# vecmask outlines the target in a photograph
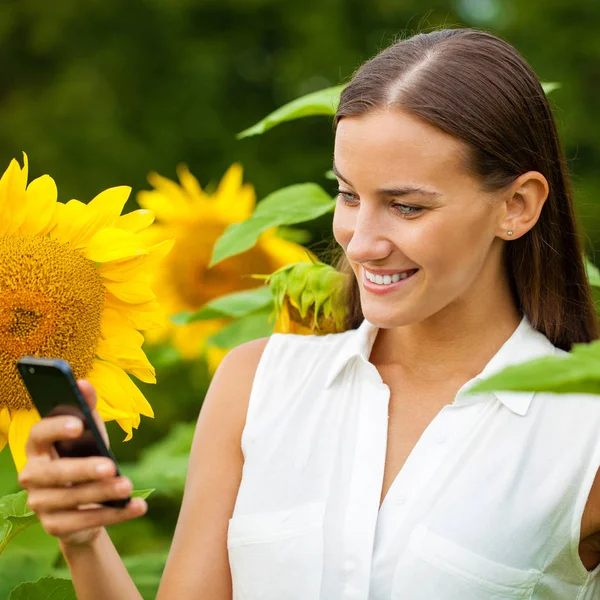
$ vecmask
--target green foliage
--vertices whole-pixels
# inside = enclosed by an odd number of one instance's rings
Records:
[[[8,600],[77,600],[75,592],[72,583],[69,579],[57,579],[52,577],[46,576],[34,582],[27,582],[20,585],[13,589]]]
[[[230,324],[218,332],[207,339],[207,344],[222,349],[228,349],[233,348],[243,343],[260,338],[269,336],[273,330],[273,324],[271,321],[271,310],[261,310],[246,315]]]
[[[254,212],[250,218],[243,222],[231,224],[217,241],[214,247],[210,267],[225,259],[254,247],[261,233],[272,227],[301,223],[312,220],[333,211],[336,203],[319,185],[311,183],[306,183],[289,186],[281,189],[268,196],[258,204]]]
[[[23,491],[5,496],[0,498],[0,554],[11,540],[22,531],[38,521],[37,516],[30,510],[26,507],[27,493],[24,489]]]
[[[8,598],[12,589],[24,582],[30,582],[42,577],[52,574],[53,566],[60,555],[60,551],[57,540],[45,532],[40,523],[35,523],[20,532],[18,536],[14,537],[0,556],[0,598]]]
[[[121,471],[139,486],[152,487],[157,495],[161,495],[181,498],[184,487],[190,451],[195,428],[195,423],[179,423],[175,423],[166,437],[142,451],[140,460],[134,464],[125,463],[121,465]]]
[[[543,357],[509,367],[472,387],[468,392],[473,393],[498,390],[550,392],[561,394],[569,393],[600,394],[600,371],[597,367],[600,363],[600,340],[589,344],[575,344],[569,354]]]
[[[285,122],[308,116],[322,115],[331,116],[335,114],[340,98],[341,93],[345,86],[341,85],[317,91],[296,99],[282,106],[251,127],[238,134],[238,139],[261,134],[279,124]]]
[[[188,324],[193,322],[218,318],[240,318],[256,311],[266,309],[272,306],[273,301],[271,293],[268,288],[263,286],[249,290],[246,290],[222,296],[205,304],[203,308],[194,313],[185,312],[172,316],[171,319],[175,324],[180,325]]]

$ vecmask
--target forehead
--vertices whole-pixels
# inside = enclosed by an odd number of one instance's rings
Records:
[[[337,127],[335,139],[334,162],[338,170],[353,183],[375,181],[379,184],[383,181],[394,181],[398,183],[428,183],[442,186],[458,176],[465,177],[466,145],[452,136],[405,112],[395,109],[371,112],[359,117],[347,117],[340,120]]]

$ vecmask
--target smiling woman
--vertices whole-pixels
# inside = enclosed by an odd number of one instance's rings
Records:
[[[563,355],[575,343],[597,339],[598,325],[584,269],[564,160],[549,105],[535,73],[513,47],[490,33],[458,28],[423,34],[396,43],[362,66],[342,93],[336,120],[334,161],[340,189],[332,227],[352,283],[348,297],[351,310],[347,331],[323,336],[282,334],[244,344],[229,353],[218,368],[200,414],[191,453],[183,505],[157,599],[282,600],[565,600],[591,600],[600,596],[600,554],[596,542],[600,526],[600,482],[593,484],[600,465],[600,403],[595,395],[498,392],[468,395],[469,387],[503,368],[538,356]],[[133,583],[102,526],[137,515],[78,511],[76,505],[110,492],[99,481],[77,487],[77,495],[60,494],[64,472],[41,451],[61,434],[40,422],[32,430],[32,456],[21,479],[33,488],[35,506],[42,522],[60,539],[80,600],[139,598]],[[72,480],[89,481],[89,471],[73,466]]]

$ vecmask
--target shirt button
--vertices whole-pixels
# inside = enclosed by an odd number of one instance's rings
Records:
[[[405,503],[406,501],[406,496],[402,494],[397,497],[397,503],[401,505]]]
[[[437,433],[434,437],[434,439],[436,442],[441,444],[442,443],[446,442],[447,438],[446,436],[441,433]]]

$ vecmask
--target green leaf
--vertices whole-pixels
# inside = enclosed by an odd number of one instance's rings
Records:
[[[333,170],[328,170],[324,175],[325,178],[329,180],[336,181],[337,179],[337,178]]]
[[[132,498],[139,497],[145,499],[147,499],[155,490],[155,488],[148,488],[150,489],[134,490],[130,493]]]
[[[542,87],[546,95],[557,89],[561,88],[561,83],[559,82],[542,82]]]
[[[47,576],[32,582],[23,583],[12,590],[8,600],[77,600],[74,588],[72,582],[68,579],[58,579]]]
[[[214,247],[210,267],[229,257],[243,252],[253,247],[256,243],[261,233],[270,228],[310,221],[334,210],[335,202],[321,187],[313,183],[305,183],[285,187],[271,194],[259,203],[252,216],[243,222],[230,225],[216,243]]]
[[[276,232],[277,237],[297,244],[303,245],[311,241],[313,235],[311,231],[306,230],[287,227],[279,227]]]
[[[279,124],[288,121],[308,116],[321,115],[326,115],[331,116],[335,114],[339,103],[341,93],[346,85],[341,85],[320,90],[306,95],[296,99],[282,106],[254,125],[238,134],[237,139],[248,137],[261,134]]]
[[[322,115],[333,116],[339,104],[341,93],[346,84],[317,91],[296,99],[282,106],[251,127],[238,134],[237,139],[248,137],[261,134],[281,123],[308,116]],[[543,82],[542,86],[546,95],[562,86],[559,82]]]
[[[33,525],[22,531],[13,539],[0,556],[0,598],[5,599],[9,597],[11,590],[24,582],[36,580],[41,577],[51,574],[53,566],[61,555],[57,539],[47,534],[40,522]]]
[[[4,450],[0,452],[0,497],[12,493],[19,491],[21,489],[18,483],[17,472],[10,452],[8,446]]]
[[[269,308],[272,304],[273,300],[269,288],[265,286],[234,293],[214,299],[206,304],[198,311],[194,313],[187,312],[178,314],[171,317],[171,320],[178,325],[184,325],[198,321],[207,320],[218,318],[240,318],[258,310]]]
[[[600,394],[600,341],[596,341],[589,344],[575,344],[568,355],[546,356],[520,364],[511,366],[485,380],[478,383],[469,389],[469,393],[475,393],[499,390],[547,392],[561,394],[575,393],[590,394]]]
[[[261,311],[246,316],[234,322],[207,339],[207,344],[215,346],[222,349],[231,349],[245,342],[271,335],[274,325],[270,321],[271,311]]]
[[[600,287],[600,269],[593,264],[590,259],[586,257],[585,260],[585,266],[586,272],[590,285],[594,287]]]
[[[23,530],[38,522],[38,519],[34,512],[28,509],[26,505],[27,497],[27,491],[23,490],[17,493],[4,496],[0,498],[0,554],[11,540]]]
[[[195,422],[181,422],[175,424],[163,439],[145,448],[138,462],[122,464],[121,471],[138,485],[150,488],[133,492],[131,496],[139,494],[146,499],[148,492],[152,491],[161,496],[180,498],[184,488],[190,451],[195,428]]]

